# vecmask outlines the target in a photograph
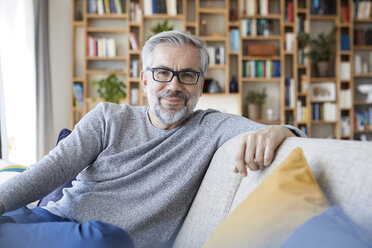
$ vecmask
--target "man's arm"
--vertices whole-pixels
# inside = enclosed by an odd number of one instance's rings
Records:
[[[247,176],[247,166],[253,171],[257,170],[262,166],[269,166],[273,161],[276,148],[283,142],[285,138],[290,137],[295,137],[294,133],[286,127],[282,126],[267,126],[262,128],[257,131],[248,133],[243,135],[242,136],[237,148],[236,159],[236,165],[233,172],[242,174],[243,177]]]

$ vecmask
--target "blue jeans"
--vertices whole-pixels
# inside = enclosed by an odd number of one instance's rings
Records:
[[[62,248],[130,248],[134,247],[133,242],[129,234],[122,229],[113,225],[92,220],[81,224],[55,215],[44,209],[37,207],[33,209],[29,209],[24,207],[12,212],[7,213],[0,217],[0,248],[7,248]]]

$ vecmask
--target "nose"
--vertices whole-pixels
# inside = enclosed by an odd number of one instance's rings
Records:
[[[175,92],[176,91],[180,90],[182,88],[182,84],[178,81],[178,78],[175,74],[173,78],[170,82],[167,83],[167,89]]]

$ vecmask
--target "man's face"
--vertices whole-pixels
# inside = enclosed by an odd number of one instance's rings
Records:
[[[141,73],[141,80],[149,102],[150,108],[149,112],[151,121],[154,126],[165,129],[171,129],[180,125],[193,111],[201,94],[204,81],[204,77],[200,76],[196,85],[187,85],[179,83],[177,76],[173,77],[172,81],[165,83],[158,82],[153,79],[151,71],[147,71],[144,67]],[[167,44],[161,44],[156,47],[153,53],[151,68],[157,67],[166,68],[176,71],[188,69],[200,72],[199,50],[189,45],[184,45],[177,47]]]

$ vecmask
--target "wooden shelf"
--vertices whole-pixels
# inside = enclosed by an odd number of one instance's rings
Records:
[[[313,120],[312,119],[311,124],[318,125],[334,125],[338,123],[335,121],[321,121],[323,120],[317,121]]]
[[[84,78],[80,77],[76,77],[72,78],[72,81],[77,82],[83,82],[86,80]]]
[[[217,8],[199,8],[199,13],[202,14],[208,14],[219,15],[223,15],[227,13],[225,8],[221,9]]]
[[[336,78],[332,77],[327,77],[323,78],[317,77],[312,77],[311,80],[311,82],[336,82]]]
[[[372,106],[372,102],[358,101],[354,101],[354,105],[367,106]]]
[[[261,123],[269,125],[278,125],[280,124],[280,120],[276,120],[260,119],[252,119],[252,121],[259,123]]]
[[[243,78],[245,77],[241,78],[241,81],[244,82],[277,82],[281,80],[281,78],[280,77],[266,78]]]
[[[209,65],[208,69],[227,69],[227,65],[223,64],[217,64],[213,65]]]
[[[245,60],[279,60],[281,59],[280,56],[243,56],[242,59]]]
[[[95,14],[87,14],[87,18],[90,19],[125,19],[129,16],[126,14],[107,14],[103,15]]]
[[[279,20],[281,19],[281,15],[279,14],[269,14],[267,15],[254,15],[250,16],[244,15],[243,14],[242,19],[268,19]]]
[[[96,74],[111,74],[126,75],[127,73],[126,71],[112,70],[87,70],[87,72],[86,73],[91,75]]]
[[[144,15],[143,18],[146,19],[160,19],[177,20],[182,20],[184,19],[184,15],[175,15],[159,14],[154,14],[152,15]]]
[[[359,134],[372,134],[372,130],[354,130],[354,133]]]
[[[359,18],[360,19],[356,18],[354,20],[355,23],[367,23],[372,22],[372,18],[363,18],[365,19]]]
[[[368,51],[372,50],[372,45],[354,45],[354,50],[368,50],[366,51],[370,50]]]
[[[357,78],[367,78],[372,77],[372,73],[368,73],[370,74],[354,74],[354,77]]]
[[[127,60],[127,57],[119,56],[117,57],[86,57],[86,60],[91,61],[123,61]]]
[[[293,1],[294,5],[293,22],[287,22],[284,17],[288,0],[280,0],[269,9],[274,14],[262,15],[243,15],[242,13],[240,1],[223,0],[219,1],[209,1],[181,0],[183,13],[173,16],[165,14],[144,15],[142,11],[140,22],[130,22],[129,17],[129,0],[125,1],[127,12],[123,14],[110,14],[100,15],[87,13],[89,0],[84,0],[84,6],[83,11],[84,21],[72,21],[72,68],[73,74],[79,73],[79,77],[71,77],[71,82],[80,82],[84,89],[86,104],[90,103],[90,91],[89,86],[95,75],[103,75],[114,74],[121,75],[127,85],[129,98],[131,87],[140,87],[140,79],[130,77],[130,71],[133,60],[141,60],[141,50],[131,50],[129,38],[131,32],[135,33],[139,44],[144,45],[150,29],[157,21],[170,20],[172,26],[184,31],[189,31],[206,41],[208,46],[215,46],[224,45],[226,65],[210,65],[208,69],[212,71],[211,76],[223,83],[222,87],[226,92],[213,94],[203,93],[204,97],[211,98],[233,96],[237,98],[238,111],[243,114],[244,99],[247,89],[251,87],[251,83],[260,88],[265,87],[274,82],[278,95],[278,115],[279,120],[271,121],[259,119],[254,121],[267,124],[284,124],[288,118],[296,120],[297,110],[297,101],[301,101],[302,105],[308,108],[308,117],[311,117],[311,103],[322,103],[331,102],[337,105],[337,116],[348,116],[352,121],[354,109],[369,109],[372,104],[361,101],[354,101],[351,108],[339,108],[340,88],[354,89],[354,81],[368,80],[372,79],[372,73],[362,74],[355,74],[351,71],[352,79],[342,80],[339,76],[339,62],[349,60],[353,71],[354,55],[356,51],[372,51],[372,45],[356,45],[350,44],[350,51],[342,51],[339,37],[336,39],[335,62],[332,70],[336,76],[323,78],[311,77],[313,66],[309,58],[305,65],[298,64],[299,53],[297,49],[290,51],[285,50],[286,32],[298,33],[299,29],[298,25],[300,17],[306,23],[305,30],[314,35],[319,31],[323,31],[319,24],[335,25],[344,34],[348,34],[352,43],[354,26],[363,27],[372,23],[372,18],[364,19],[351,19],[351,23],[341,23],[338,15],[311,15],[309,1]],[[85,51],[75,51],[79,49],[85,49],[85,38],[87,34],[121,40],[120,55],[112,58],[104,57],[92,57],[86,56]],[[242,77],[244,61],[267,61],[265,60],[280,61],[280,77],[265,78],[261,77]],[[315,101],[311,99],[310,92],[311,83],[321,83],[323,82],[334,82],[336,86],[336,101]],[[242,36],[241,31],[243,19],[257,20],[262,19],[273,24],[269,26],[270,35]],[[312,125],[333,125],[334,137],[345,139],[350,139],[354,137],[353,130],[350,136],[341,136],[341,119],[335,122],[315,121],[310,118],[299,122],[294,121],[294,125],[308,128],[309,137],[317,135],[312,132]],[[278,47],[275,56],[246,56],[246,45],[255,43],[264,44],[274,44]],[[293,78],[295,87],[295,104],[294,108],[285,106],[285,77]],[[230,29],[239,29],[239,51],[230,51]],[[229,85],[232,76],[238,77],[239,93],[228,93]],[[302,74],[305,74],[308,88],[305,92],[297,92],[297,87]],[[199,23],[201,19],[207,19],[207,34],[222,34],[218,36],[201,36],[202,31]],[[76,108],[72,105],[72,112],[78,112],[74,116],[86,115],[87,106]],[[119,70],[92,70],[94,64],[108,66],[108,69],[121,69]],[[145,96],[140,89],[138,96],[140,106],[146,103]],[[76,35],[83,30],[82,44],[75,44],[78,40]],[[236,13],[237,19],[233,21],[229,20],[231,8]],[[344,1],[338,0],[335,4],[349,4],[353,1]],[[137,1],[143,10],[144,1]],[[79,61],[75,61],[77,56],[83,56]],[[260,0],[254,0],[259,7]],[[72,0],[73,4],[82,0]],[[342,10],[337,6],[337,14]],[[300,3],[307,5],[303,9]],[[122,68],[116,66],[122,64]],[[340,36],[340,31],[336,34]]]
[[[241,38],[244,40],[281,40],[282,37],[280,35],[276,35],[264,36],[258,35],[256,36],[245,36]]]
[[[127,29],[111,28],[97,28],[89,27],[91,28],[87,28],[87,32],[90,33],[123,33],[123,34],[128,32],[128,30]]]
[[[330,20],[335,21],[337,19],[337,15],[310,15],[310,19],[313,20]]]
[[[208,42],[227,42],[227,37],[223,36],[201,36],[201,38]]]

